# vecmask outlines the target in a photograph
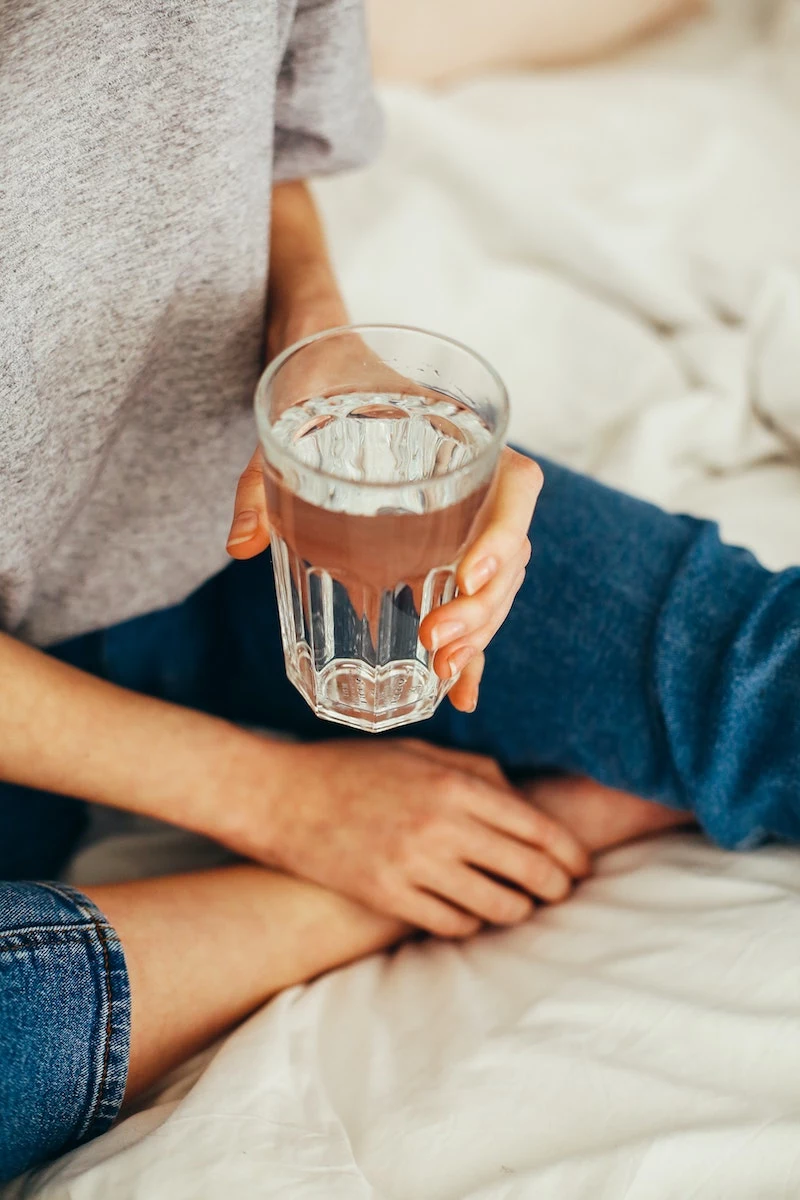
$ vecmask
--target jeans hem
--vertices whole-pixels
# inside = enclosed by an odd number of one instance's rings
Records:
[[[92,953],[90,957],[91,969],[100,999],[100,1010],[98,1014],[98,1035],[94,1056],[95,1067],[94,1079],[82,1118],[62,1153],[107,1131],[119,1114],[123,1101],[127,1079],[130,1043],[131,1007],[129,978],[122,945],[116,932],[96,905],[84,894],[67,884],[49,882],[42,885],[76,908],[84,919],[91,924]]]

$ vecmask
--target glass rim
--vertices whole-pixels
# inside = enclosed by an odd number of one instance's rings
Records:
[[[392,492],[404,487],[427,490],[434,488],[444,480],[455,480],[474,471],[478,465],[497,455],[504,441],[510,419],[510,402],[507,388],[497,369],[481,354],[457,339],[416,326],[390,323],[353,323],[323,330],[292,343],[273,359],[259,378],[253,402],[262,452],[268,448],[275,456],[264,455],[269,463],[285,460],[316,478],[353,488]],[[410,333],[443,343],[462,351],[480,364],[497,387],[499,421],[488,443],[480,449],[473,459],[451,470],[424,480],[410,481],[357,481],[310,465],[304,462],[272,435],[272,425],[265,411],[264,396],[273,380],[287,361],[308,346],[342,334],[363,334],[372,332]],[[448,399],[448,393],[442,392],[443,399]]]

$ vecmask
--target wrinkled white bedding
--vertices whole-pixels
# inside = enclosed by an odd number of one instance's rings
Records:
[[[154,1104],[45,1173],[27,1195],[74,1200],[283,1200],[733,1200],[795,1200],[800,1194],[800,883],[795,852],[782,849],[739,858],[712,850],[696,839],[675,837],[618,851],[601,861],[598,873],[565,907],[544,911],[525,929],[482,936],[468,946],[414,945],[333,974],[309,987],[289,990],[239,1029],[212,1058],[190,1066]]]
[[[321,192],[333,231],[337,257],[356,319],[397,320],[442,329],[483,350],[507,378],[514,403],[513,435],[538,449],[671,507],[696,509],[721,519],[727,535],[755,546],[772,566],[800,559],[800,127],[800,3],[722,3],[717,21],[638,55],[624,66],[481,81],[436,98],[409,90],[389,94],[390,141],[381,164],[365,175],[329,182]]]
[[[800,1185],[800,857],[786,849],[730,857],[687,835],[629,848],[607,857],[574,899],[514,932],[483,936],[467,947],[421,944],[355,966],[279,997],[206,1058],[184,1070],[150,1106],[13,1192],[50,1200],[206,1200],[293,1196],[305,1200],[797,1200]],[[390,135],[385,159],[369,172],[319,188],[354,317],[428,325],[462,338],[492,358],[511,384],[518,440],[665,504],[719,517],[728,536],[752,545],[771,566],[800,561],[800,3],[732,0],[706,23],[613,66],[542,76],[486,80],[438,97],[401,89],[387,94]],[[146,839],[115,844],[120,871],[149,855]]]

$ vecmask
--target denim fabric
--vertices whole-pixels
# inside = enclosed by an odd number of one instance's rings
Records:
[[[534,552],[522,593],[490,648],[477,713],[466,717],[446,705],[412,733],[438,743],[493,754],[510,773],[562,771],[581,773],[679,809],[692,809],[710,837],[725,848],[744,848],[771,838],[800,842],[800,568],[770,574],[748,552],[722,544],[714,524],[671,514],[545,461],[545,484],[532,529]],[[182,604],[58,646],[54,653],[127,687],[253,725],[260,725],[309,739],[354,736],[317,719],[285,678],[269,556],[230,566]]]
[[[723,545],[713,524],[669,514],[546,462],[545,483],[533,528],[534,553],[524,588],[488,654],[478,711],[467,717],[444,704],[432,719],[409,732],[438,743],[493,754],[511,774],[557,771],[577,772],[694,813],[709,835],[722,846],[743,848],[771,838],[800,842],[800,568],[769,574],[749,553]],[[285,678],[269,557],[233,564],[180,604],[52,648],[57,657],[129,688],[238,721],[310,739],[357,736],[318,720]],[[15,1097],[20,1111],[36,1113],[42,1076],[39,1057],[27,1053],[38,1042],[48,1056],[59,1047],[64,1062],[49,1062],[50,1102],[65,1114],[58,1127],[48,1125],[36,1147],[30,1140],[36,1121],[20,1126],[15,1162],[34,1154],[44,1156],[76,1137],[96,1132],[103,1118],[83,1119],[96,1103],[96,1084],[70,1066],[74,1053],[96,1064],[112,1043],[116,1063],[127,1035],[123,1001],[114,1010],[110,1043],[104,1031],[96,928],[89,919],[66,966],[43,954],[18,960],[21,981],[40,971],[41,1000],[10,1016],[0,1005],[0,1033],[18,1062]],[[8,787],[0,789],[0,879],[41,877],[37,863],[51,870],[65,856],[82,822],[80,804]],[[36,905],[52,893],[29,892],[31,925],[42,922]],[[7,965],[5,983],[24,1004],[28,983],[16,985]],[[0,1094],[8,1087],[6,1056],[0,1059]],[[0,938],[10,935],[0,914]]]
[[[529,769],[548,765],[558,770],[581,773],[676,808],[692,810],[708,835],[723,848],[744,849],[766,840],[800,841],[800,567],[770,574],[748,552],[722,544],[715,524],[673,515],[553,465],[544,463],[546,481],[532,530],[534,552],[525,587],[489,654],[473,738],[508,766]]]
[[[7,1180],[46,1157],[53,1156],[106,1130],[119,1112],[125,1088],[130,1032],[130,1001],[127,972],[120,942],[100,912],[84,896],[65,885],[18,883],[0,885],[0,1180]]]

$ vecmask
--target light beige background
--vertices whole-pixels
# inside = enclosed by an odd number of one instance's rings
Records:
[[[704,0],[485,0],[368,0],[376,70],[381,79],[435,81],[485,68],[549,65],[597,58],[666,24],[706,8]]]

